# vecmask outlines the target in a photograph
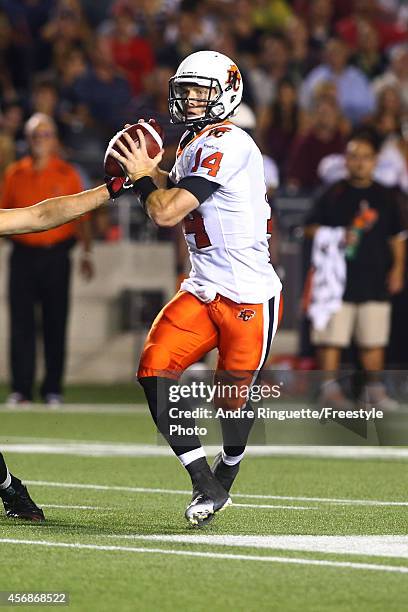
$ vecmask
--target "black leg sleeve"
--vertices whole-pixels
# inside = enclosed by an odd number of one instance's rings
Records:
[[[7,467],[3,456],[0,452],[0,484],[5,482],[5,481],[7,477]]]
[[[220,417],[223,440],[223,448],[226,455],[233,456],[238,456],[244,453],[252,427],[254,423],[255,417],[249,417],[246,412],[240,419],[232,418]],[[254,412],[249,400],[246,405],[245,410]]]
[[[194,433],[195,421],[193,418],[187,418],[183,415],[183,411],[189,410],[189,406],[185,399],[181,399],[177,402],[169,402],[170,387],[177,385],[177,381],[162,377],[141,377],[139,381],[144,390],[152,417],[159,431],[167,441],[174,453],[178,456],[201,447],[201,443],[199,437]],[[174,415],[170,417],[170,409]]]

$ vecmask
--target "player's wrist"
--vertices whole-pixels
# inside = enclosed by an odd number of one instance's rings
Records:
[[[151,175],[152,179],[159,188],[163,188],[167,186],[167,179],[169,174],[168,172],[161,169],[157,166],[152,170]]]
[[[148,177],[153,178],[153,170],[147,169],[149,168],[145,168],[131,173],[127,172],[127,174],[128,180],[134,184],[137,181],[145,177]]]
[[[144,175],[133,182],[132,186],[133,190],[139,198],[143,208],[146,212],[146,206],[147,200],[152,193],[158,189],[150,175]]]

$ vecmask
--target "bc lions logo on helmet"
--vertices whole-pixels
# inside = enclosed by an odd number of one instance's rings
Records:
[[[241,76],[240,72],[238,68],[235,64],[232,64],[228,69],[227,73],[227,77],[226,84],[229,84],[235,92],[239,90],[241,80]]]
[[[247,321],[254,317],[256,313],[254,310],[248,309],[242,309],[238,315],[237,314],[237,318],[240,318],[244,320],[245,321]]]

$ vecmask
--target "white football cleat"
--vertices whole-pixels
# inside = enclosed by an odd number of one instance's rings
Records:
[[[215,513],[223,510],[233,503],[227,491],[222,486],[214,476],[205,474],[205,476],[195,480],[193,490],[192,499],[185,512],[185,517],[192,526],[200,527],[210,522],[214,517]]]

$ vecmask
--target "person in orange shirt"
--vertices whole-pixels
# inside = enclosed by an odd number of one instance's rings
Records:
[[[70,276],[70,251],[79,235],[84,248],[80,269],[86,278],[92,278],[92,265],[90,259],[90,236],[86,221],[78,226],[75,221],[40,233],[29,233],[11,237],[13,245],[10,259],[9,278],[9,299],[11,330],[10,339],[12,392],[7,401],[10,406],[31,400],[35,373],[36,306],[40,305],[42,312],[42,327],[44,339],[45,377],[40,391],[45,403],[58,404],[62,401],[62,380],[64,367],[66,328],[68,312]],[[37,112],[26,123],[26,136],[31,154],[10,165],[6,172],[1,202],[1,208],[16,209],[29,206],[35,202],[51,197],[76,193],[82,190],[81,178],[74,167],[58,156],[58,141],[56,127],[51,117]]]

